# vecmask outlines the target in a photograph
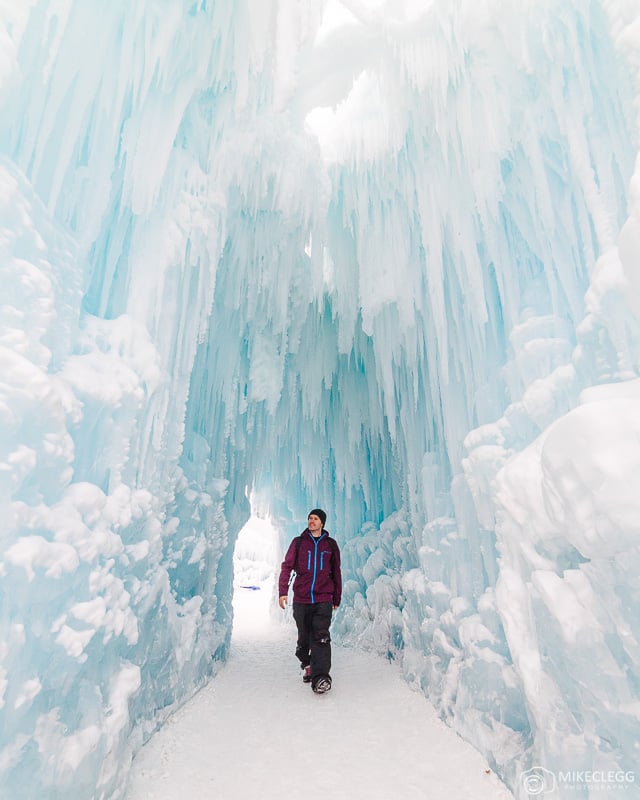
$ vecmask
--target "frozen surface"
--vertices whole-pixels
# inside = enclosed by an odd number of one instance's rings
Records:
[[[506,800],[513,797],[478,754],[439,719],[431,705],[402,681],[395,666],[372,654],[334,646],[333,665],[334,686],[329,694],[317,697],[303,681],[293,651],[296,635],[294,623],[283,624],[267,612],[272,588],[266,583],[258,591],[239,590],[234,601],[236,617],[228,662],[220,675],[177,712],[140,752],[134,761],[127,800],[172,800],[182,796],[198,798],[211,797],[240,800],[258,795],[265,800],[279,800],[299,791],[308,800],[401,797],[405,800],[472,798],[479,800]]]
[[[345,603],[333,628],[337,639],[397,660],[407,680],[427,694],[441,717],[476,747],[517,796],[527,797],[520,775],[530,769],[628,774],[639,764],[640,714],[639,374],[640,370],[640,14],[636,0],[424,0],[263,0],[88,3],[84,0],[0,0],[0,706],[0,797],[4,800],[118,800],[124,796],[132,756],[159,725],[219,670],[232,632],[233,543],[251,511],[272,519],[279,533],[252,567],[255,581],[302,525],[309,507],[322,506],[345,557]],[[600,796],[603,787],[579,783],[571,797]]]

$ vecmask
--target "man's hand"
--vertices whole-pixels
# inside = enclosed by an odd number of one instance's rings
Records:
[[[288,599],[286,595],[279,597],[279,604],[280,608],[284,610],[287,603]]]

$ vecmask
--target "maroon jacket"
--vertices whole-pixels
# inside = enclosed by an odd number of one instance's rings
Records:
[[[293,585],[293,602],[306,604],[328,602],[335,606],[340,605],[342,590],[342,583],[340,561],[340,553],[337,542],[329,536],[328,532],[323,529],[321,537],[314,538],[307,528],[300,536],[293,539],[282,562],[279,580],[279,596],[287,595],[291,572],[295,570],[296,576]]]

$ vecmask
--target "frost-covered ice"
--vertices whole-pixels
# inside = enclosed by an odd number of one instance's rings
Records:
[[[232,621],[233,545],[250,512],[272,520],[279,533],[254,573],[259,580],[315,505],[324,506],[345,558],[345,602],[334,628],[338,640],[396,659],[409,683],[426,693],[444,720],[477,748],[518,797],[528,794],[519,776],[530,769],[630,775],[640,762],[639,426],[640,334],[640,14],[636,0],[405,0],[247,0],[87,3],[82,0],[0,1],[0,797],[57,800],[122,799],[133,754],[166,719],[218,671],[227,654]],[[581,783],[570,796],[600,796],[603,786]]]

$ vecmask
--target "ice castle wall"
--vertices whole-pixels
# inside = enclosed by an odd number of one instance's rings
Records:
[[[129,760],[141,741],[213,672],[229,641],[233,539],[250,512],[248,496],[276,520],[285,542],[312,505],[323,504],[345,555],[345,603],[335,625],[336,636],[401,660],[404,672],[519,792],[518,773],[536,763],[552,769],[628,768],[637,736],[638,648],[634,478],[637,474],[638,275],[637,122],[638,18],[632,2],[524,3],[517,12],[499,3],[411,4],[391,8],[352,0],[340,17],[316,2],[126,4],[114,1],[98,13],[78,0],[27,1],[18,8],[0,4],[0,170],[3,286],[0,403],[0,500],[5,510],[1,560],[0,767],[6,797],[113,798],[123,796]]]
[[[2,619],[0,688],[2,797],[94,798],[123,796],[131,754],[168,713],[212,674],[228,643],[230,618],[228,523],[222,506],[227,483],[220,474],[200,483],[180,467],[188,386],[198,343],[207,330],[217,261],[223,244],[225,202],[209,164],[221,119],[230,114],[237,94],[229,85],[242,75],[220,45],[231,25],[232,11],[180,2],[169,9],[115,2],[98,10],[84,3],[56,2],[2,5],[2,32],[0,149],[2,153],[2,478]]]

